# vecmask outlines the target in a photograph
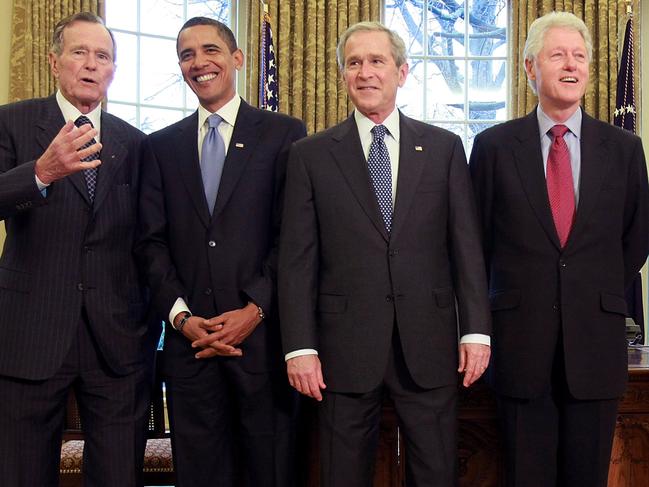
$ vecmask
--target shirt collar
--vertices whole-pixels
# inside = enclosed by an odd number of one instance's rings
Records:
[[[65,121],[71,120],[74,122],[79,116],[84,115],[91,121],[94,127],[98,132],[100,131],[101,113],[101,104],[98,104],[98,106],[90,112],[86,114],[82,114],[74,105],[67,100],[60,90],[57,90],[56,97],[57,103],[61,111]]]
[[[570,131],[573,134],[580,140],[582,117],[582,111],[580,107],[561,125],[565,125]],[[539,126],[541,140],[548,132],[557,122],[553,121],[542,109],[540,103],[537,107],[537,118]]]
[[[236,119],[241,102],[241,98],[235,94],[235,96],[214,113],[216,113],[222,117],[223,121],[234,127]],[[206,120],[212,113],[201,105],[198,106],[198,125],[199,131],[203,126]]]
[[[399,112],[395,105],[394,109],[382,123],[387,129],[390,135],[399,143],[400,132],[399,119]],[[365,116],[357,109],[355,109],[354,116],[360,137],[367,136],[368,133],[371,138],[371,130],[377,124]]]

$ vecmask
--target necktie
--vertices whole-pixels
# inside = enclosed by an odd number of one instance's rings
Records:
[[[95,200],[94,199],[97,182],[98,168],[90,168],[84,170],[84,174],[87,186],[89,198],[91,202]],[[91,121],[85,116],[81,115],[74,122],[77,127],[81,127],[82,125],[89,124],[94,127]],[[88,162],[99,158],[99,153],[95,153],[80,160],[83,162]],[[96,140],[93,138],[77,150],[84,149],[96,143]]]
[[[223,119],[216,113],[209,116],[207,120],[209,127],[208,132],[203,140],[200,165],[206,199],[210,213],[212,214],[214,207],[223,170],[225,158],[225,144],[217,128]]]
[[[575,198],[571,165],[570,160],[570,154],[564,136],[568,129],[565,125],[556,125],[550,129],[553,140],[548,157],[546,173],[546,179],[549,201],[557,233],[562,247],[564,247],[570,233],[575,213]]]
[[[392,213],[392,181],[390,159],[387,147],[384,140],[387,129],[384,125],[377,125],[372,128],[373,141],[370,146],[368,161],[368,167],[374,190],[384,222],[386,228],[389,233],[391,229]]]

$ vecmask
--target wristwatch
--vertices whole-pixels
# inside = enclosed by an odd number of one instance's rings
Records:
[[[189,311],[187,311],[183,312],[184,316],[183,317],[180,321],[177,326],[172,322],[171,324],[174,329],[179,332],[182,332],[182,330],[185,325],[189,319],[192,315]]]

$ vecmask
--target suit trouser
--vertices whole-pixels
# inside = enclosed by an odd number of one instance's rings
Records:
[[[89,330],[87,322],[83,319],[63,364],[54,376],[46,380],[34,381],[0,376],[0,484],[4,487],[43,487],[58,486],[62,431],[66,404],[70,388],[74,388],[84,433],[83,475],[85,487],[132,487],[140,485],[145,445],[145,435],[151,384],[148,368],[144,364],[128,375],[118,377],[106,365]]]
[[[270,373],[250,373],[242,369],[239,359],[218,357],[208,360],[196,375],[191,377],[169,377],[166,381],[174,465],[178,487],[291,487],[294,483],[295,416],[297,412],[297,395],[289,386],[283,369]]]
[[[456,481],[457,431],[457,384],[428,390],[417,386],[408,372],[395,325],[390,357],[382,383],[375,389],[367,393],[357,394],[336,393],[323,391],[323,401],[319,408],[320,440],[321,487],[372,487],[378,445],[381,410],[384,394],[389,395],[393,401],[404,437],[406,450],[406,487],[453,487]]]
[[[535,399],[521,399],[499,396],[499,408],[504,432],[507,487],[606,487],[610,458],[617,414],[618,399],[592,400],[580,400],[573,397],[568,388],[563,360],[563,347],[560,341],[555,354],[552,376],[551,390]]]

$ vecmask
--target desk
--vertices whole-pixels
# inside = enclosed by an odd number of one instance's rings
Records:
[[[620,405],[612,453],[608,487],[632,487],[649,486],[649,347],[633,347],[629,352],[629,384]],[[486,385],[480,382],[469,389],[461,388],[460,392],[458,461],[459,473],[459,487],[500,487],[504,485],[504,466],[496,416],[496,405],[494,396]],[[391,404],[387,403],[382,411],[381,435],[374,483],[374,487],[398,487],[404,485],[404,459],[406,455],[399,434],[396,415]],[[305,423],[311,426],[301,430],[307,432],[303,443],[306,460],[305,481],[300,484],[309,487],[318,487],[317,423],[314,405],[310,402],[305,409]]]

